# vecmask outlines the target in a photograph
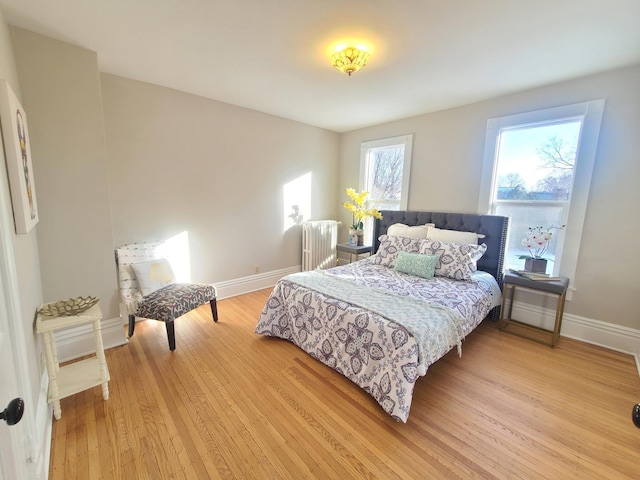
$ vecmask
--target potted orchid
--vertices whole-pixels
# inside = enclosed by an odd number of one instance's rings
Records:
[[[364,244],[364,235],[363,231],[364,225],[364,219],[369,216],[380,219],[382,219],[382,216],[378,210],[374,208],[368,210],[365,206],[365,200],[369,193],[365,191],[358,193],[352,188],[347,188],[346,193],[351,200],[343,203],[344,208],[352,212],[352,224],[349,232],[350,236],[349,243],[352,245],[356,245],[360,246]]]
[[[529,251],[529,255],[521,255],[517,258],[525,260],[525,270],[537,273],[546,273],[547,261],[552,259],[545,258],[544,256],[548,250],[551,241],[553,237],[553,230],[558,230],[564,228],[565,224],[560,227],[529,227],[526,237],[522,241],[522,246],[526,246]]]

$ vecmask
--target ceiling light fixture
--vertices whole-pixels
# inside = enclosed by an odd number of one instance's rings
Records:
[[[337,52],[331,56],[331,64],[340,71],[346,73],[350,76],[354,72],[365,66],[370,56],[369,52],[365,50],[352,47],[347,47],[342,50]]]

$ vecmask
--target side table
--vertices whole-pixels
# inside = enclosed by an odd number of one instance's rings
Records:
[[[336,251],[342,252],[349,253],[349,263],[353,262],[353,256],[355,255],[356,260],[358,260],[359,256],[366,253],[371,254],[372,247],[364,245],[365,246],[360,246],[352,245],[348,243],[336,244]]]
[[[103,399],[107,401],[109,396],[108,383],[110,378],[105,356],[101,332],[101,313],[99,301],[96,305],[77,315],[69,316],[53,316],[37,315],[35,329],[37,333],[42,334],[49,378],[48,401],[53,403],[54,415],[57,420],[61,417],[60,399],[67,397],[98,385],[102,386]],[[92,323],[96,351],[95,356],[61,366],[58,361],[54,333],[57,330],[79,325]]]
[[[505,330],[510,324],[514,324],[529,329],[550,334],[551,338],[550,346],[554,348],[560,335],[562,321],[566,294],[568,289],[569,281],[568,277],[561,277],[557,280],[533,280],[508,272],[504,274],[503,283],[503,296],[499,324],[499,329],[503,331],[528,338],[516,332]],[[557,302],[554,329],[550,330],[540,327],[522,322],[511,318],[514,300],[514,296],[516,288],[522,288],[557,295]],[[509,302],[508,312],[505,311],[505,306],[508,297]],[[540,341],[531,337],[530,340]]]

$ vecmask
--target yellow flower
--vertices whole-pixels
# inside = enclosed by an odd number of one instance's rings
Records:
[[[352,212],[353,220],[352,228],[356,230],[361,230],[363,227],[363,221],[365,217],[369,216],[382,219],[382,216],[378,210],[374,208],[370,209],[365,208],[364,205],[367,197],[369,193],[365,191],[358,193],[352,188],[346,188],[346,193],[353,202],[344,202],[343,207]]]
[[[365,200],[369,193],[365,191],[358,193],[352,188],[347,188],[346,191],[347,195],[360,207],[364,205]]]
[[[382,219],[382,214],[376,209],[369,209],[365,212],[365,216],[371,216],[378,219]]]
[[[355,213],[357,209],[357,207],[353,204],[349,202],[344,202],[343,205],[345,208],[353,213]]]

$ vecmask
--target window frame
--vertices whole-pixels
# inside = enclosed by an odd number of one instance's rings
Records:
[[[359,183],[360,187],[360,191],[367,189],[367,181],[369,165],[368,159],[370,150],[379,148],[403,145],[404,149],[403,174],[401,196],[398,202],[398,210],[407,210],[408,198],[412,152],[413,134],[405,135],[370,141],[362,142],[361,146],[360,167],[360,178]],[[376,201],[383,199],[368,198],[367,201],[374,205]],[[391,201],[385,199],[385,203],[390,203]]]
[[[404,145],[404,151],[402,189],[400,198],[397,210],[407,210],[410,178],[410,171],[412,152],[413,134],[409,134],[364,142],[361,143],[359,190],[361,191],[367,190],[367,186],[368,170],[369,166],[368,161],[370,150],[385,147],[390,147],[398,145]],[[364,238],[373,240],[373,221],[371,217],[366,217],[364,223]],[[376,200],[382,199],[367,198],[367,202],[368,208],[379,208],[376,204]],[[385,199],[386,210],[394,210],[387,205],[391,202]]]
[[[496,181],[498,145],[501,130],[520,126],[547,123],[573,118],[582,118],[582,124],[578,141],[572,190],[566,216],[566,230],[563,237],[563,242],[557,246],[561,253],[559,265],[553,269],[560,275],[568,277],[573,285],[576,270],[590,187],[605,103],[604,99],[590,101],[543,109],[488,119],[487,123],[478,208],[478,212],[491,214],[493,210],[492,193]]]

